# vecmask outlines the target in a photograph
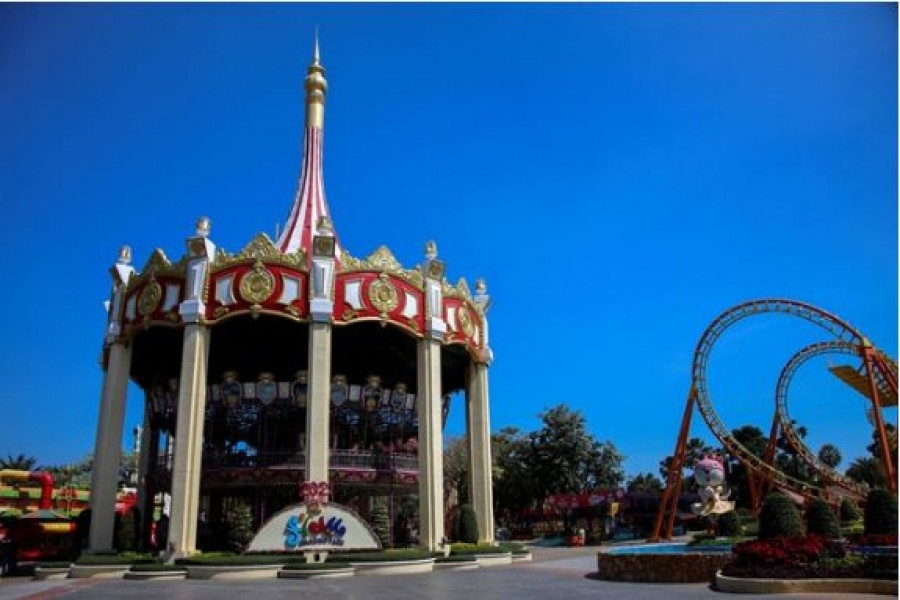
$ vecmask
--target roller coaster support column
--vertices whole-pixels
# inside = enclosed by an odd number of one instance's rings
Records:
[[[767,473],[760,473],[754,474],[752,470],[747,469],[748,485],[751,498],[751,508],[754,515],[758,515],[763,499],[767,494],[771,487],[772,479]],[[780,427],[780,422],[777,412],[773,418],[773,422],[768,442],[766,447],[763,452],[762,459],[766,464],[773,465],[776,451]]]
[[[880,393],[875,375],[876,364],[881,364],[875,349],[869,341],[864,337],[862,347],[862,354],[871,391],[875,424],[882,450],[882,457],[888,488],[892,493],[897,494],[897,476],[893,462],[893,450],[890,446],[883,418],[880,397]],[[896,393],[896,381],[892,377],[889,369],[882,368],[881,370],[887,385],[892,385]]]
[[[668,509],[669,512],[665,532],[665,539],[671,539],[674,524],[674,520],[681,491],[683,476],[683,471],[686,455],[687,442],[693,410],[696,399],[696,389],[692,386],[687,398],[685,409],[675,449],[668,469],[665,492],[661,500],[652,535],[647,541],[658,541],[660,538],[662,523]]]

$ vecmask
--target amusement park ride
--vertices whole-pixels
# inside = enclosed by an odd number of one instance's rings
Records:
[[[658,511],[651,539],[671,538],[682,484],[682,472],[685,464],[691,419],[696,406],[708,427],[730,455],[746,466],[750,479],[751,505],[756,513],[765,493],[774,486],[806,498],[818,497],[837,501],[843,497],[859,500],[865,497],[866,490],[864,486],[841,475],[818,459],[802,441],[794,429],[787,408],[787,393],[794,374],[800,366],[812,358],[827,354],[854,355],[862,361],[859,370],[849,366],[829,367],[832,373],[871,401],[872,406],[868,413],[882,450],[882,462],[889,488],[893,493],[897,492],[897,472],[882,413],[884,407],[897,406],[897,363],[874,346],[861,332],[837,316],[808,304],[786,299],[761,299],[743,303],[729,309],[716,318],[703,333],[695,349],[692,370],[692,380],[671,465],[668,472],[665,491]],[[762,456],[757,456],[738,441],[725,426],[714,409],[707,383],[708,360],[714,344],[728,328],[738,322],[751,317],[778,313],[808,321],[826,332],[831,339],[804,347],[795,354],[782,369],[776,387],[774,416],[768,444]],[[779,470],[774,461],[776,445],[780,433],[797,452],[798,457],[818,474],[818,484],[801,481]]]

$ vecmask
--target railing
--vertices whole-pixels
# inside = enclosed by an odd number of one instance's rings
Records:
[[[418,455],[409,453],[362,450],[331,450],[329,465],[331,469],[368,469],[380,471],[418,471]],[[208,451],[203,454],[203,469],[232,468],[267,468],[278,467],[303,469],[305,463],[305,452],[263,452],[252,454],[243,452],[227,453]],[[170,471],[172,459],[161,456],[156,463],[157,470]]]

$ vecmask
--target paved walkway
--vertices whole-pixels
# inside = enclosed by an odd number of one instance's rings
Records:
[[[0,579],[0,599],[51,600],[57,598],[76,600],[110,600],[144,598],[231,600],[309,599],[324,600],[422,600],[482,600],[529,599],[552,600],[605,599],[688,600],[710,598],[744,600],[759,598],[783,598],[793,600],[822,600],[822,595],[808,594],[735,596],[714,591],[705,584],[652,584],[607,582],[594,579],[590,575],[596,572],[596,548],[536,548],[532,562],[465,571],[399,576],[361,576],[332,580],[266,580],[239,582],[191,580],[171,582],[146,582],[123,580],[75,580],[35,581],[25,578]],[[884,596],[861,594],[828,594],[836,600],[883,600]]]

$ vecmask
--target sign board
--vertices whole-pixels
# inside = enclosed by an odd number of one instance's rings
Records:
[[[258,532],[247,549],[248,552],[291,552],[354,550],[379,550],[381,545],[371,528],[353,510],[336,503],[325,502],[312,504],[302,503],[289,506],[271,518]]]

